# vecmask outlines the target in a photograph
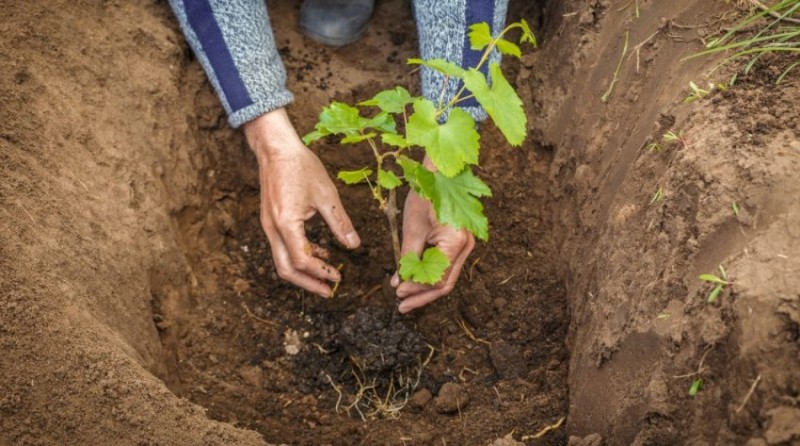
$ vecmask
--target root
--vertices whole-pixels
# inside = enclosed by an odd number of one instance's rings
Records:
[[[535,434],[531,435],[526,435],[521,438],[523,442],[543,437],[544,435],[553,430],[558,429],[562,425],[566,418],[562,417],[556,423],[546,426]]]
[[[386,419],[394,419],[399,418],[401,412],[407,404],[411,395],[419,386],[424,368],[428,365],[433,356],[435,349],[428,344],[430,350],[426,359],[418,358],[418,365],[413,371],[413,375],[401,373],[397,375],[392,374],[385,392],[380,392],[375,378],[369,380],[359,365],[354,361],[350,372],[356,382],[356,393],[351,396],[352,402],[346,405],[342,405],[345,394],[341,385],[336,383],[328,374],[325,375],[331,386],[337,394],[337,401],[335,407],[336,414],[344,410],[348,416],[352,416],[352,411],[356,412],[362,421],[379,418]]]

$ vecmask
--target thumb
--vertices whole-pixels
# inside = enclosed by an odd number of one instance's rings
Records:
[[[331,201],[321,206],[318,210],[339,242],[350,249],[354,249],[360,246],[361,240],[343,206],[338,196],[336,194]]]

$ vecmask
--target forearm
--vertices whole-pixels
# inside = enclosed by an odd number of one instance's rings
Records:
[[[228,114],[231,126],[237,127],[265,113],[281,108],[294,100],[291,94],[286,88],[286,73],[277,51],[265,4],[262,0],[170,0],[170,4],[190,45],[200,61]]]

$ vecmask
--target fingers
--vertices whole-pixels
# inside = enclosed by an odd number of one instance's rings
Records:
[[[336,282],[341,279],[339,271],[319,258],[314,256],[314,248],[305,236],[304,223],[301,219],[298,221],[286,224],[279,228],[282,239],[285,244],[289,254],[290,265],[292,269],[303,273],[314,278]]]
[[[334,235],[344,246],[350,249],[355,249],[360,245],[361,241],[357,233],[338,196],[334,190],[334,196],[327,199],[325,204],[318,207],[318,210]]]
[[[329,254],[325,249],[308,241],[305,236],[302,220],[299,224],[285,225],[280,231],[273,225],[269,217],[262,217],[262,225],[269,240],[274,262],[279,277],[310,292],[326,297],[331,297],[331,287],[324,282],[324,280],[336,282],[342,280],[339,271],[323,261]]]

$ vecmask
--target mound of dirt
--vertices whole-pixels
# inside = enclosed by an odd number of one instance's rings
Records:
[[[320,219],[307,225],[309,236],[331,251],[345,278],[335,299],[320,300],[278,279],[259,223],[257,166],[240,133],[228,128],[223,111],[164,3],[30,3],[5,5],[0,20],[0,266],[0,444],[258,445],[268,442],[298,445],[466,445],[791,444],[800,440],[800,278],[800,184],[794,179],[800,163],[800,87],[796,75],[777,88],[774,83],[788,57],[764,58],[734,86],[686,104],[687,83],[726,82],[725,69],[709,73],[718,60],[680,60],[735,19],[727,3],[690,0],[617,4],[607,0],[512,2],[509,19],[530,18],[543,42],[541,50],[507,63],[530,113],[530,138],[521,150],[506,148],[496,129],[485,126],[481,173],[495,193],[485,208],[492,224],[491,243],[477,247],[452,294],[409,316],[399,316],[382,286],[395,267],[383,217],[374,207],[366,187],[339,190],[364,243],[356,253],[340,250]],[[323,48],[296,32],[297,4],[269,2],[277,39],[297,101],[289,110],[300,132],[311,129],[320,108],[332,99],[356,101],[397,83],[416,88],[416,75],[403,62],[416,54],[416,37],[407,1],[381,1],[372,26],[359,45],[338,49]],[[371,155],[323,145],[316,150],[331,171],[357,166]],[[706,272],[728,277],[714,303],[706,302],[713,286],[697,278]],[[674,143],[662,140],[668,130],[679,137]],[[695,396],[688,389],[699,379],[703,383]]]

